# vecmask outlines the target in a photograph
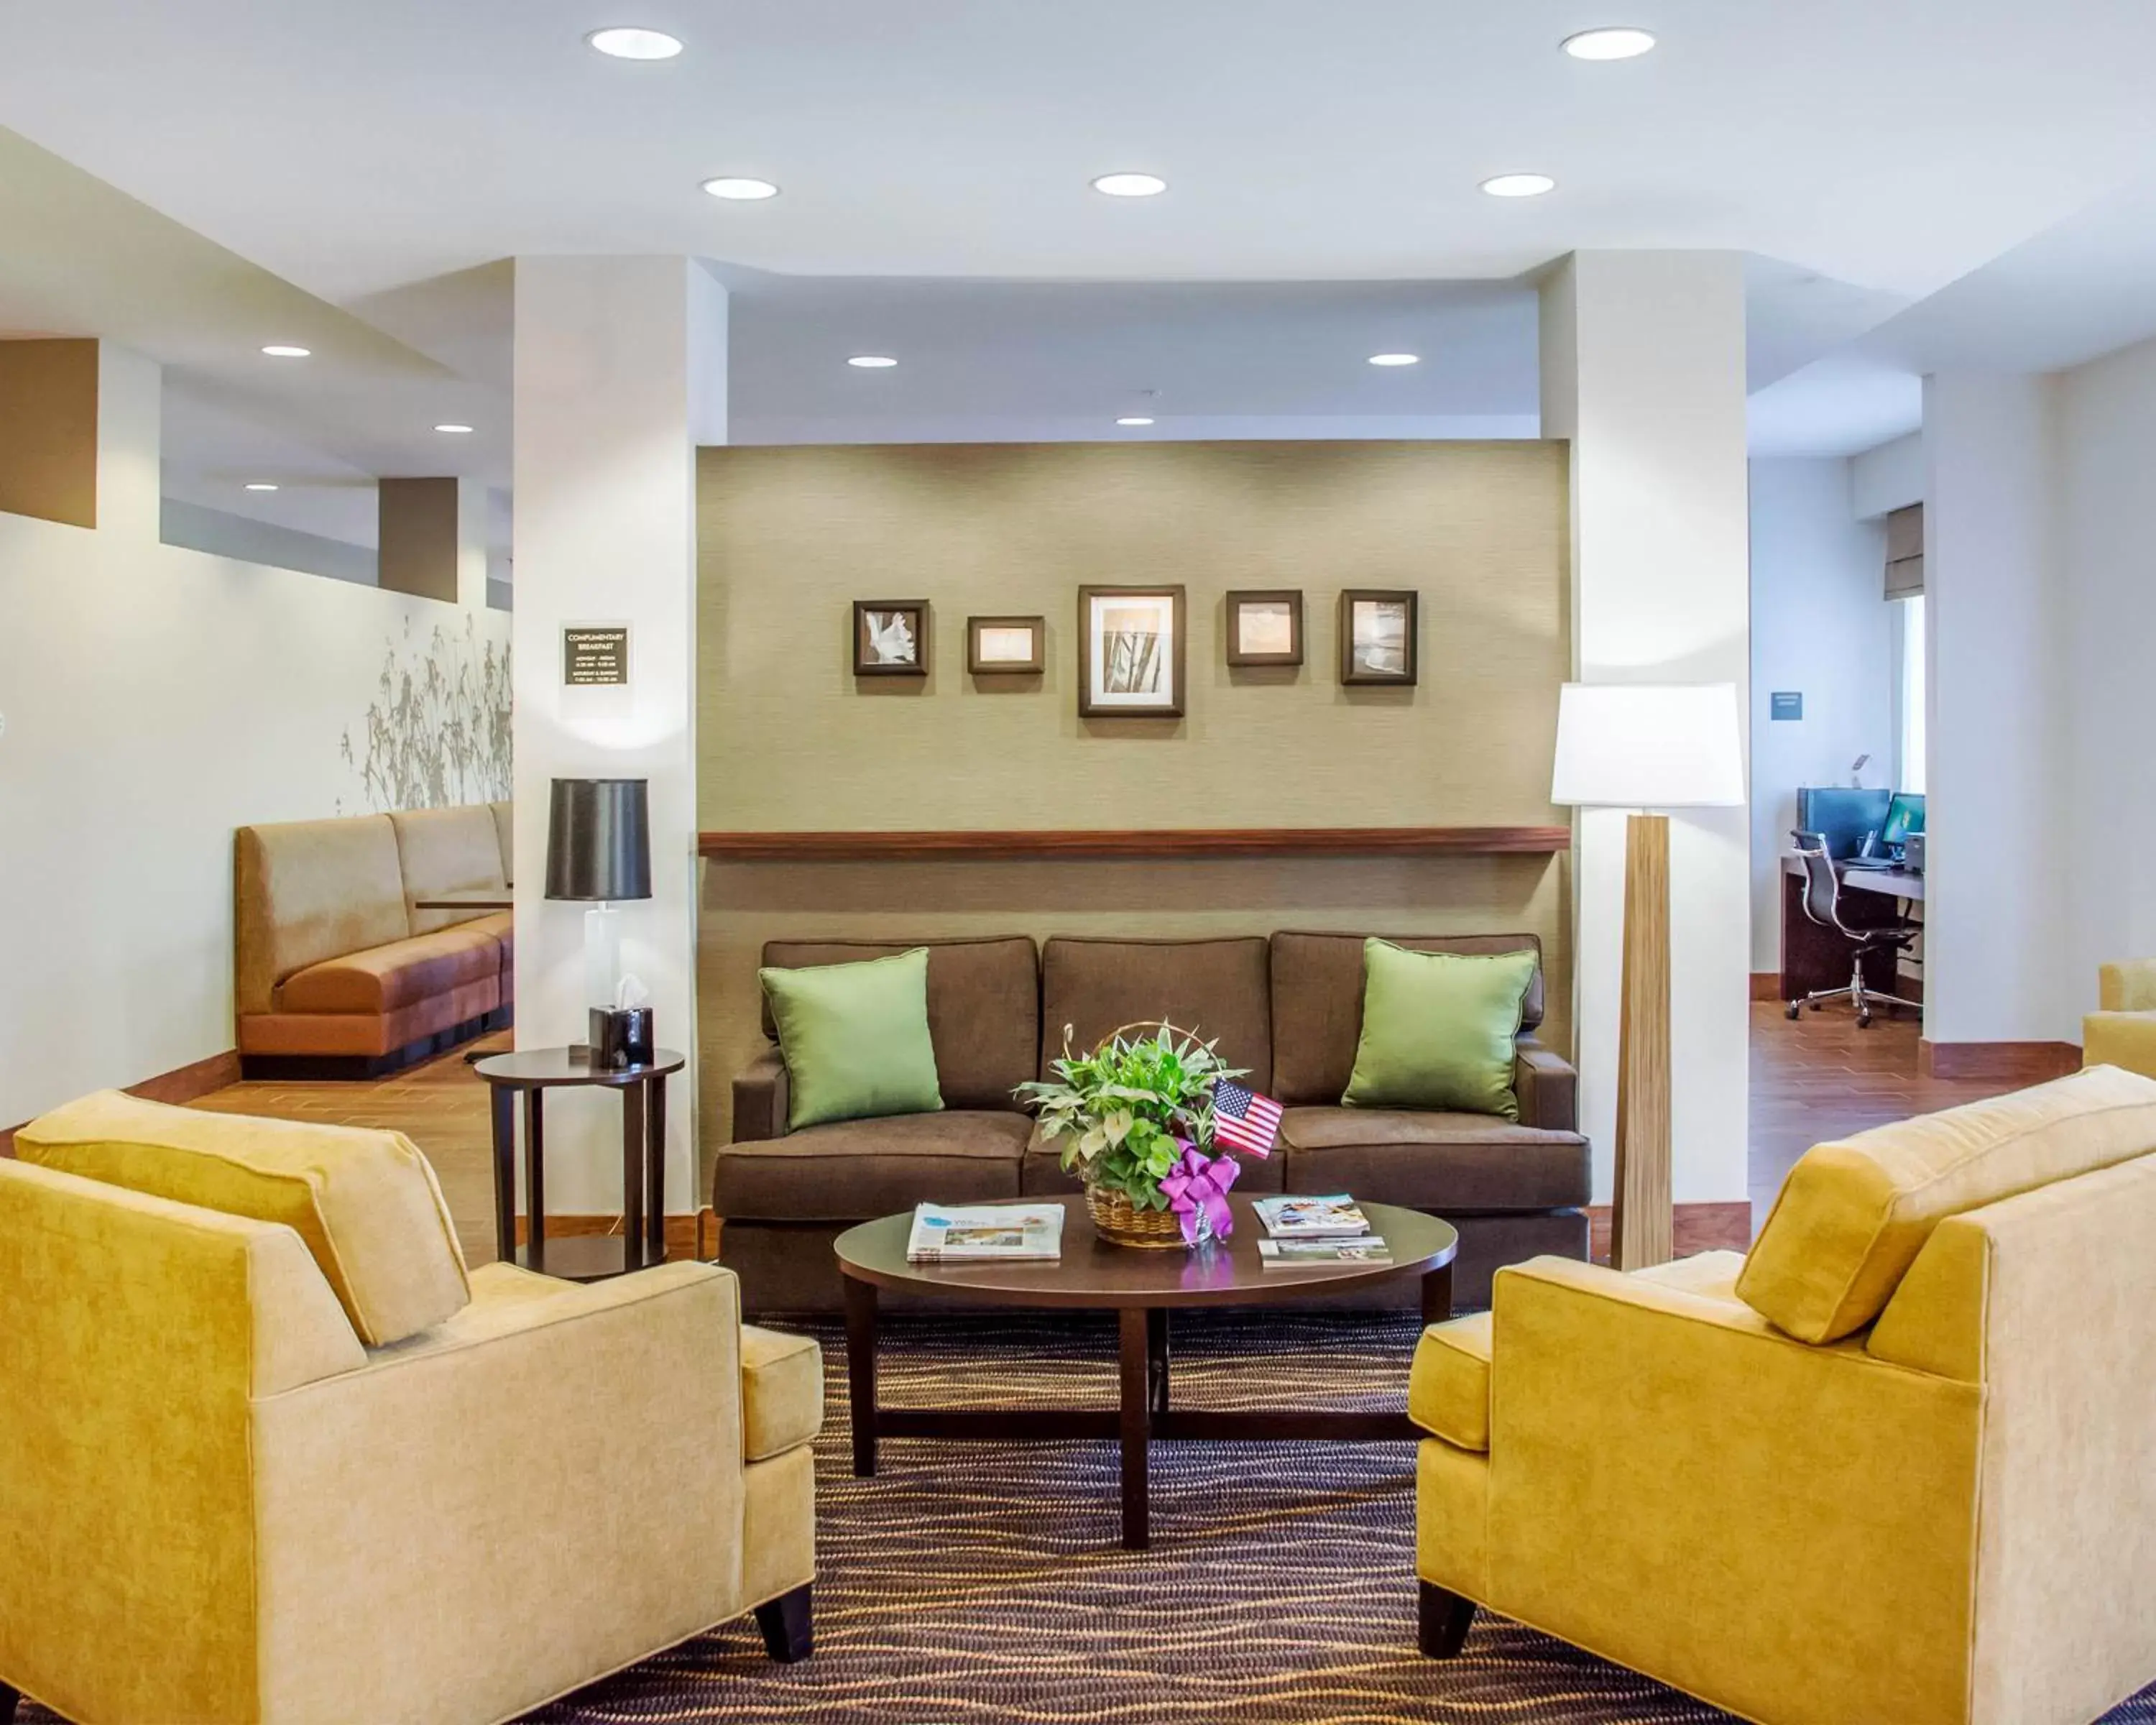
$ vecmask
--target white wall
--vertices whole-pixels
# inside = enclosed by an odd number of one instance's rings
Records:
[[[2074,865],[2066,825],[2071,684],[2061,660],[2069,601],[2061,562],[2056,379],[2043,376],[1952,372],[1927,378],[1924,421],[1928,716],[1925,1035],[1935,1042],[2049,1041],[2071,1037],[2076,1025],[2062,958]]]
[[[1869,520],[1923,501],[1925,477],[1922,434],[1917,431],[1849,458],[1853,511],[1857,518]]]
[[[1889,785],[1893,778],[1895,663],[1892,608],[1883,598],[1884,523],[1853,518],[1852,462],[1840,459],[1754,460],[1750,467],[1752,716],[1751,968],[1755,973],[1779,970],[1781,857],[1795,818],[1798,786],[1847,783],[1850,764],[1861,753],[1872,756],[1863,783]],[[1803,695],[1802,720],[1772,721],[1768,697],[1775,691],[1796,691]]]
[[[1749,676],[1744,300],[1743,259],[1732,252],[1581,252],[1547,275],[1542,289],[1542,398],[1544,434],[1572,440],[1575,666],[1583,681],[1732,682],[1745,711]],[[1673,1190],[1678,1202],[1740,1201],[1747,1195],[1749,829],[1745,809],[1679,810],[1671,819],[1671,1034]],[[1582,812],[1577,868],[1577,1033],[1583,1127],[1595,1145],[1597,1196],[1609,1193],[1613,1163],[1625,834],[1621,811]]]
[[[100,522],[95,531],[0,514],[0,1125],[13,1125],[91,1089],[136,1083],[232,1049],[233,829],[253,822],[365,812],[373,806],[364,775],[371,707],[379,711],[385,666],[434,652],[439,628],[444,657],[506,649],[506,619],[337,581],[235,562],[159,543],[158,369],[151,362],[107,344],[101,365]]]

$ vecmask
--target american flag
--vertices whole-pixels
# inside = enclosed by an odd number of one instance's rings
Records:
[[[1218,1147],[1243,1151],[1260,1158],[1268,1158],[1276,1142],[1284,1109],[1280,1103],[1233,1081],[1223,1080],[1216,1082],[1213,1100],[1214,1140]]]

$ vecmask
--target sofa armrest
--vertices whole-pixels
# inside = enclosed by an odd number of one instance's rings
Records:
[[[1577,1131],[1577,1072],[1571,1065],[1553,1051],[1529,1040],[1517,1046],[1514,1079],[1521,1124],[1543,1130]]]
[[[775,1044],[767,1044],[733,1080],[733,1142],[739,1142],[777,1139],[786,1135],[790,1102],[788,1074],[782,1053]]]
[[[455,1696],[461,1717],[515,1714],[746,1609],[741,1594],[744,1491],[738,1282],[731,1272],[708,1265],[675,1262],[608,1281],[502,1302],[434,1345],[382,1352],[362,1369],[252,1403],[261,1716],[315,1719],[442,1717]],[[443,1601],[456,1602],[454,1634],[444,1633]],[[394,1585],[399,1576],[425,1576],[424,1589]]]

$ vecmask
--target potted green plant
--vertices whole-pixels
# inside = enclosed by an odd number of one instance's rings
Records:
[[[1121,1026],[1086,1055],[1074,1053],[1066,1025],[1063,1055],[1052,1063],[1053,1077],[1017,1086],[1019,1097],[1036,1105],[1045,1141],[1060,1147],[1061,1167],[1082,1177],[1091,1216],[1101,1236],[1120,1244],[1150,1247],[1188,1246],[1230,1227],[1224,1194],[1240,1169],[1232,1155],[1213,1156],[1212,1096],[1218,1081],[1244,1076],[1245,1071],[1224,1065],[1212,1043],[1163,1023]]]

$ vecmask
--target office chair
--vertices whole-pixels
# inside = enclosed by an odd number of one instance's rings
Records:
[[[1902,920],[1874,927],[1851,927],[1840,916],[1841,883],[1820,834],[1794,834],[1804,874],[1802,907],[1809,921],[1836,932],[1855,944],[1851,982],[1847,987],[1817,991],[1787,1004],[1786,1017],[1794,1021],[1807,1004],[1816,1010],[1828,1000],[1847,998],[1855,1008],[1859,1029],[1870,1028],[1873,1006],[1911,1007],[1917,1004],[1894,994],[1870,988],[1864,982],[1864,960],[1870,952],[1891,947],[1897,954],[1915,941],[1921,926]]]

